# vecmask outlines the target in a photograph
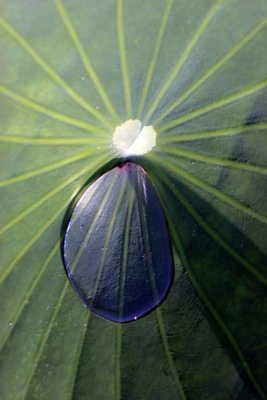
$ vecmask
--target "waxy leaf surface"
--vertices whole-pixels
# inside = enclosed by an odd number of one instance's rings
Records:
[[[1,203],[0,328],[0,397],[6,400],[103,400],[134,399],[195,400],[266,399],[267,322],[267,242],[267,213],[266,206],[267,184],[267,4],[266,0],[45,0],[2,0],[0,28],[1,54],[0,101],[1,132],[0,167]],[[145,169],[159,196],[165,211],[176,256],[174,284],[166,300],[150,314],[138,321],[123,325],[104,320],[84,308],[69,283],[61,260],[62,224],[68,208],[85,183],[101,176],[119,163],[111,141],[115,129],[130,119],[139,119],[144,127],[152,125],[157,133],[156,144],[152,151],[133,160]]]

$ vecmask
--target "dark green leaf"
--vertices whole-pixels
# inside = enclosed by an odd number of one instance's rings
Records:
[[[1,5],[1,118],[0,183],[1,187],[0,352],[0,397],[6,400],[94,399],[184,399],[227,400],[266,399],[266,326],[267,314],[266,277],[267,219],[266,207],[267,93],[267,0],[98,0],[46,0],[2,0]],[[61,225],[69,205],[86,182],[117,162],[117,154],[111,143],[115,127],[132,118],[138,118],[144,125],[153,125],[158,134],[156,148],[135,160],[148,171],[164,205],[177,257],[175,283],[166,301],[150,315],[136,322],[121,326],[98,318],[83,308],[73,292],[65,275],[60,254]]]

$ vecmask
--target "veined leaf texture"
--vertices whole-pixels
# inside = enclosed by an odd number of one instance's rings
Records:
[[[46,0],[1,0],[1,58],[0,99],[1,103],[0,162],[1,209],[0,322],[0,397],[6,400],[88,400],[149,399],[180,400],[247,400],[266,399],[266,342],[267,298],[266,294],[267,236],[266,185],[267,81],[267,0]],[[152,126],[157,134],[155,146],[147,153],[137,155],[130,161],[146,172],[164,210],[174,253],[174,282],[165,301],[144,317],[126,324],[115,323],[99,316],[84,307],[68,281],[61,258],[61,245],[64,240],[66,213],[83,186],[90,187],[102,176],[124,162],[112,144],[115,129],[129,120],[139,120],[143,126]]]

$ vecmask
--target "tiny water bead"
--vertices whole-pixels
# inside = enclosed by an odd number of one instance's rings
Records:
[[[136,120],[129,120],[119,126],[117,126],[113,135],[113,144],[115,148],[118,152],[120,156],[125,157],[133,155],[134,156],[146,154],[147,152],[151,151],[156,144],[156,132],[153,126],[143,126],[139,120],[135,119]]]
[[[147,174],[141,166],[131,162],[127,162],[116,167],[102,176],[86,189],[75,207],[67,227],[63,245],[63,255],[66,272],[73,287],[83,302],[90,310],[103,317],[116,322],[123,322],[134,321],[151,311],[166,297],[173,279],[173,258],[167,225],[162,206],[156,191]]]

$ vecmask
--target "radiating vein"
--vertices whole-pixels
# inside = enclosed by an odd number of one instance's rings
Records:
[[[168,0],[166,4],[165,10],[164,10],[161,22],[156,41],[153,53],[148,70],[142,92],[137,114],[139,119],[141,118],[141,114],[145,103],[150,86],[158,56],[159,51],[165,31],[168,22],[171,9],[173,4],[173,0]]]
[[[207,113],[228,105],[238,100],[240,100],[257,92],[266,88],[267,86],[267,80],[258,83],[244,89],[240,91],[225,97],[214,101],[201,107],[191,111],[179,117],[164,124],[162,124],[158,130],[158,132],[163,132],[169,129],[180,125],[188,121],[203,115]]]
[[[92,66],[90,59],[86,53],[82,44],[73,25],[61,0],[56,0],[55,3],[58,11],[61,17],[66,29],[72,40],[81,59],[90,79],[91,79],[98,93],[102,99],[107,109],[114,118],[116,120],[120,120],[105,90],[97,74]]]
[[[55,244],[43,263],[36,272],[38,272],[37,273],[26,292],[24,292],[25,294],[24,298],[22,299],[18,308],[13,316],[9,316],[10,320],[12,320],[14,326],[16,325],[23,312],[23,311],[28,303],[28,301],[31,297],[33,293],[44,273],[46,269],[55,256],[58,251],[59,253],[60,245],[60,240],[57,240]],[[0,347],[0,353],[4,347],[5,346],[12,331],[9,328],[1,338]]]
[[[144,244],[145,253],[147,257],[147,261],[152,292],[155,300],[157,301],[159,297],[157,287],[156,288],[155,276],[152,269],[152,261],[148,230],[147,229],[146,213],[144,203],[145,199],[141,196],[137,198],[138,204],[138,208]],[[186,398],[177,369],[170,351],[162,317],[159,308],[156,308],[156,315],[158,322],[159,331],[162,339],[163,348],[168,364],[171,374],[173,378],[178,395],[180,400],[186,400]],[[138,186],[142,187],[142,182],[143,177],[138,173]]]
[[[43,106],[36,102],[26,98],[14,92],[6,87],[1,85],[0,88],[0,93],[4,94],[16,102],[26,107],[39,113],[47,116],[53,119],[57,120],[66,124],[74,126],[93,133],[99,133],[103,135],[109,135],[109,132],[89,123],[81,120],[76,119],[65,114],[60,113]]]
[[[98,223],[100,217],[106,205],[106,203],[110,196],[114,185],[118,177],[119,176],[114,174],[114,176],[110,183],[110,184],[103,197],[98,205],[98,209],[91,222],[87,229],[78,251],[69,269],[69,273],[72,274],[75,270],[82,255],[85,250],[89,240],[94,230]],[[106,251],[110,241],[105,241],[106,245],[105,249],[102,254],[102,261],[100,266],[98,269],[98,273],[96,279],[95,287],[97,290],[98,284],[98,276],[100,280],[100,278],[104,262]],[[113,223],[110,223],[107,234],[107,239],[111,239],[109,235],[112,232],[115,219],[115,216],[113,216]],[[91,198],[97,190],[101,184],[101,182],[97,185],[95,182],[95,187],[91,188],[90,197]],[[92,295],[92,301],[94,298],[95,290]]]
[[[189,96],[206,82],[210,78],[221,68],[232,58],[246,46],[251,40],[255,38],[256,35],[266,27],[267,23],[267,19],[265,19],[259,23],[246,35],[220,59],[214,64],[200,77],[182,94],[178,98],[175,102],[174,102],[166,109],[159,116],[154,123],[155,124],[159,123],[166,116],[175,108],[184,102]]]
[[[36,200],[12,219],[5,225],[1,228],[0,233],[0,235],[4,234],[7,231],[23,220],[25,218],[28,216],[50,199],[66,187],[71,183],[75,181],[78,177],[83,175],[89,168],[88,169],[88,166],[77,173],[71,176],[68,180],[64,179],[64,180],[61,184],[57,184],[54,188],[48,191],[47,193],[37,200]]]
[[[8,22],[1,18],[0,21],[0,26],[14,38],[16,42],[20,44],[32,58],[52,79],[63,88],[66,93],[78,104],[86,110],[93,115],[100,121],[105,124],[109,127],[112,126],[110,124],[96,108],[90,104],[85,100],[62,79],[48,64],[32,47]]]
[[[122,201],[125,194],[125,186],[126,182],[123,183],[125,184],[118,189],[120,189],[119,193],[114,209],[112,213],[112,217],[109,223],[108,228],[105,234],[104,242],[106,245],[103,250],[99,267],[95,283],[94,284],[94,290],[92,296],[93,300],[99,288],[99,285],[104,267],[108,248],[108,244],[110,243],[111,235],[113,231],[118,212],[121,206]],[[115,352],[115,398],[120,400],[120,354],[121,340],[120,336],[121,334],[120,330],[116,329]],[[99,205],[99,209],[97,213],[89,227],[86,233],[84,242],[88,242],[90,236],[98,221],[98,217],[102,212],[105,206],[107,198],[109,198],[112,190],[114,188],[114,184],[116,180],[116,175],[110,183],[109,189],[106,193]],[[74,261],[75,265],[72,265],[72,271],[74,270],[83,251],[82,246],[79,248],[81,249],[80,253],[78,252],[76,257]]]
[[[87,330],[92,313],[88,310],[87,311],[85,316],[85,320],[83,330],[80,336],[80,337],[77,349],[75,355],[76,356],[74,365],[72,366],[72,370],[73,372],[72,377],[69,382],[69,388],[67,392],[67,395],[69,399],[70,400],[74,399],[74,395],[75,385],[77,378],[80,362],[81,364],[81,357],[85,343],[86,336]],[[64,400],[67,400],[67,396],[66,399]]]
[[[64,179],[61,183],[56,185],[53,189],[49,190],[47,193],[37,200],[35,200],[32,204],[22,211],[15,217],[12,219],[5,225],[0,229],[0,235],[1,235],[10,229],[32,213],[35,210],[45,203],[47,201],[57,194],[66,187],[80,177],[94,168],[97,168],[97,165],[101,165],[101,164],[105,159],[104,157],[100,157],[94,162],[89,165],[87,165],[67,179]],[[1,277],[0,280],[1,282]]]
[[[48,163],[44,166],[27,171],[21,174],[10,177],[1,181],[0,182],[0,187],[3,187],[23,181],[25,181],[34,177],[39,176],[50,171],[53,171],[60,168],[75,162],[81,161],[82,159],[87,158],[95,152],[95,149],[90,149],[78,153],[69,157],[50,163]]]
[[[170,87],[172,83],[177,76],[183,66],[188,59],[192,51],[196,45],[199,41],[202,35],[206,30],[209,24],[216,14],[219,8],[223,1],[224,0],[216,0],[203,19],[189,41],[184,51],[167,78],[156,97],[152,103],[147,113],[144,118],[144,124],[148,122],[149,119]]]
[[[181,133],[177,134],[173,133],[168,134],[168,131],[164,137],[163,141],[166,143],[182,142],[198,140],[202,140],[222,137],[248,133],[254,132],[258,130],[267,130],[267,123],[256,123],[252,125],[244,125],[237,127],[222,129],[202,131],[185,133]]]
[[[119,50],[122,75],[122,81],[123,81],[125,101],[128,118],[132,118],[132,108],[131,91],[129,75],[128,70],[127,55],[125,43],[124,24],[124,15],[123,11],[124,5],[124,0],[117,0],[117,30]]]
[[[26,244],[16,255],[9,263],[0,273],[0,282],[2,282],[10,273],[16,265],[21,259],[31,248],[37,241],[56,220],[63,212],[70,203],[75,196],[77,191],[72,194],[71,198],[68,198],[52,217],[46,220],[45,224],[39,228],[37,232],[28,240]],[[64,183],[65,186],[61,185],[54,189],[43,198],[38,201],[36,207],[34,203],[23,212],[22,217],[19,215],[13,220],[12,227],[28,215],[35,209],[43,204],[47,200],[52,197],[66,186],[85,173],[90,171],[93,165],[90,165],[80,171]]]
[[[24,389],[22,392],[21,400],[25,400],[29,397],[27,396],[30,386],[30,384],[34,375],[34,373],[39,363],[49,336],[53,327],[53,325],[59,312],[63,302],[63,300],[69,287],[69,281],[66,279],[60,294],[58,298],[57,303],[55,307],[52,315],[48,323],[39,345],[37,353],[35,359],[31,364],[31,369],[29,374],[27,380],[24,385]]]
[[[257,271],[253,265],[247,259],[243,257],[217,233],[205,219],[198,212],[186,198],[178,188],[174,187],[170,179],[162,175],[164,181],[168,186],[169,188],[187,211],[193,218],[202,229],[206,231],[207,234],[222,248],[241,265],[258,280],[265,285],[267,285],[267,279],[262,274]]]
[[[160,308],[156,308],[155,312],[156,314],[159,329],[162,340],[164,351],[165,354],[168,362],[169,367],[177,388],[179,396],[179,400],[186,400],[187,398],[183,389],[181,381],[176,369],[172,355],[169,346],[168,339],[166,333],[162,316]]]
[[[115,400],[121,400],[121,361],[122,341],[122,326],[121,324],[117,324],[115,328]]]
[[[138,205],[137,209],[139,214],[139,218],[141,229],[142,240],[144,245],[144,251],[147,258],[147,262],[150,282],[152,294],[154,299],[155,303],[158,303],[159,296],[156,284],[154,277],[153,270],[151,269],[152,263],[152,255],[150,246],[149,235],[147,227],[146,210],[144,193],[141,195],[137,196],[137,201]],[[142,171],[139,171],[137,178],[137,183],[139,188],[142,188],[145,183],[143,182],[144,178]]]
[[[104,243],[106,244],[104,248],[102,253],[100,265],[99,265],[93,292],[92,297],[92,301],[93,301],[97,292],[98,291],[102,273],[104,268],[107,254],[108,247],[114,227],[118,212],[121,207],[122,200],[125,194],[125,189],[126,181],[124,184],[120,186],[118,195],[116,203],[114,209],[112,213],[112,217],[109,223],[108,228],[105,233]],[[99,215],[103,212],[104,206],[105,208],[107,198],[109,198],[112,190],[114,189],[114,185],[118,176],[114,176],[113,180],[110,183],[109,189],[106,192],[99,206],[99,209],[88,229],[79,251],[76,256],[72,265],[71,271],[74,271],[75,267],[76,267],[81,255],[84,250],[84,243],[87,243],[97,223]],[[121,326],[117,324],[116,328],[115,351],[115,398],[120,400],[120,371],[121,337]]]
[[[249,206],[245,205],[229,195],[226,194],[212,185],[203,180],[188,172],[184,169],[180,167],[172,160],[168,161],[166,156],[164,159],[164,163],[168,165],[168,169],[173,172],[176,176],[180,176],[185,182],[193,185],[218,198],[225,203],[242,212],[245,214],[250,216],[262,223],[267,224],[267,216],[264,215],[250,208]]]
[[[93,302],[99,288],[100,283],[102,274],[104,270],[107,254],[111,241],[111,237],[114,230],[114,227],[116,223],[118,213],[122,205],[123,200],[125,196],[125,188],[127,184],[126,180],[124,178],[124,182],[119,187],[114,208],[112,212],[112,215],[107,228],[104,238],[103,242],[105,244],[101,255],[101,259],[100,264],[98,268],[97,275],[94,284],[94,290],[92,296],[92,300]],[[106,202],[110,195],[118,178],[119,177],[115,175],[113,179],[110,183],[110,185],[104,196],[100,205],[101,213],[106,205]],[[97,222],[97,217],[98,219],[99,212],[98,212],[92,222],[87,234],[88,238],[92,231],[92,230]]]
[[[267,343],[264,343],[257,346],[255,346],[251,349],[252,351],[265,350],[267,347]]]
[[[68,200],[64,202],[62,206],[54,213],[52,217],[46,220],[45,224],[43,224],[27,242],[23,247],[23,248],[19,250],[14,258],[9,263],[0,273],[0,282],[1,282],[11,273],[13,269],[17,264],[27,253],[32,247],[40,238],[47,230],[59,217],[67,207],[69,204],[70,200],[68,198]]]
[[[129,186],[125,198],[127,195],[129,199],[129,203],[127,208],[125,226],[124,224],[123,241],[122,256],[120,273],[119,294],[119,304],[120,310],[119,314],[121,319],[123,315],[123,311],[124,301],[123,302],[127,270],[127,264],[128,252],[130,232],[131,228],[131,224],[134,207],[135,200],[135,196],[131,186]]]
[[[84,145],[91,146],[95,148],[97,144],[100,146],[107,143],[107,134],[102,137],[100,135],[95,137],[91,135],[90,137],[83,136],[79,137],[49,136],[28,136],[8,134],[0,134],[0,142],[5,143],[15,144],[22,145],[45,146],[58,146],[56,145],[63,146],[75,145],[79,146]]]
[[[200,153],[189,151],[181,148],[164,146],[162,151],[168,154],[172,154],[179,157],[191,160],[199,161],[205,163],[213,165],[224,166],[241,170],[245,170],[250,172],[254,172],[265,175],[267,174],[267,167],[260,165],[254,164],[247,162],[236,161],[223,158],[215,157],[208,155]]]
[[[266,397],[264,393],[256,379],[244,355],[235,338],[223,320],[219,313],[213,305],[198,281],[189,262],[183,245],[177,231],[177,226],[174,230],[172,223],[170,226],[171,234],[174,240],[178,253],[181,258],[182,262],[185,267],[191,281],[198,293],[200,297],[204,303],[214,319],[228,340],[239,359],[244,369],[255,388],[262,400],[266,400]],[[168,220],[171,221],[171,219]]]

